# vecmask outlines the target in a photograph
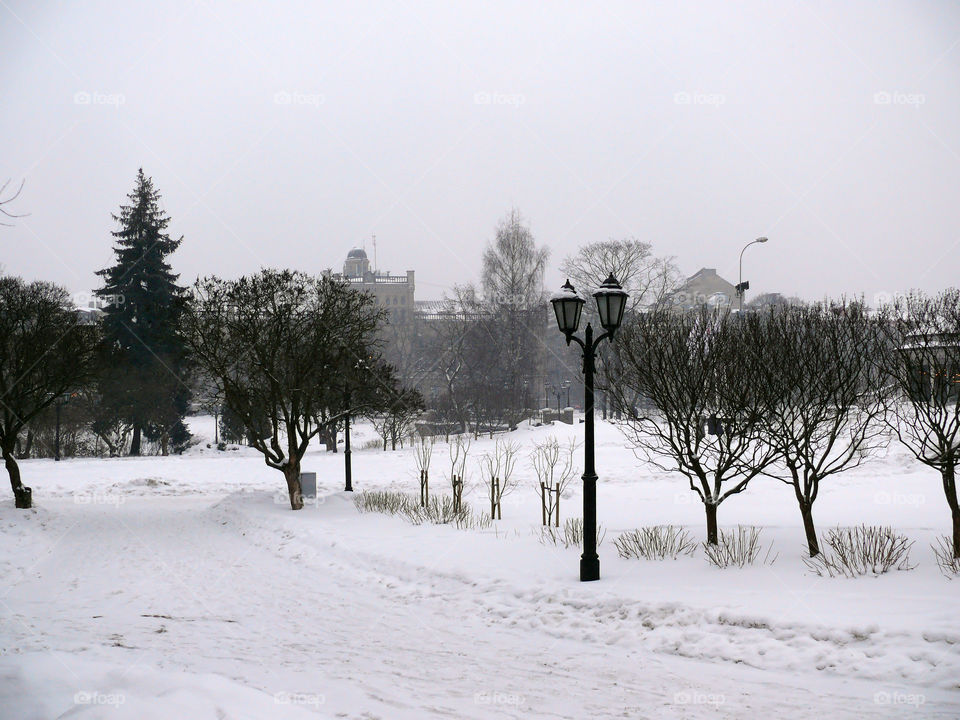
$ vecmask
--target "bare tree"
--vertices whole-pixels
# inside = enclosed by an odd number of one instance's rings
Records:
[[[960,558],[960,505],[958,501],[956,472],[960,457],[960,290],[950,289],[934,297],[915,293],[900,299],[885,313],[883,326],[886,339],[883,367],[885,375],[895,392],[889,403],[888,422],[902,444],[922,463],[940,472],[945,496],[952,518],[952,550],[954,558]]]
[[[429,470],[432,458],[435,441],[434,437],[430,436],[420,436],[414,444],[414,456],[418,471],[420,486],[420,493],[421,507],[426,507],[429,501]]]
[[[544,344],[543,335],[547,327],[547,309],[544,301],[543,280],[549,253],[548,248],[536,246],[534,238],[519,211],[514,207],[498,224],[495,238],[483,254],[482,284],[486,309],[484,342],[496,350],[498,382],[493,386],[509,427],[516,427],[524,408],[533,404],[533,377],[539,378],[543,360]]]
[[[628,414],[621,428],[642,456],[660,469],[682,473],[705,506],[708,544],[718,543],[717,511],[722,501],[745,490],[750,480],[765,471],[777,454],[763,439],[763,398],[755,386],[760,375],[759,360],[754,354],[743,352],[736,322],[727,312],[705,309],[682,315],[663,310],[633,316],[620,330],[606,371],[617,375],[618,383],[608,383],[616,394],[616,403]],[[633,403],[637,396],[648,400],[642,408]]]
[[[537,486],[541,498],[542,522],[545,527],[552,522],[559,528],[560,514],[560,498],[576,475],[575,454],[578,446],[575,439],[570,439],[566,445],[562,445],[556,437],[551,437],[541,442],[535,443],[530,457],[531,465],[534,470]]]
[[[473,286],[455,287],[455,297],[448,299],[439,319],[434,322],[438,374],[442,375],[445,391],[438,408],[459,424],[461,433],[471,429],[476,439],[485,431],[493,432],[505,424],[509,427],[516,426],[518,409],[527,401],[525,394],[533,387],[527,376],[534,372],[527,361],[518,360],[518,353],[529,361],[529,334],[520,349],[511,345],[511,338],[524,336],[525,313],[515,309],[506,311],[480,298]]]
[[[402,386],[395,368],[387,363],[380,363],[365,372],[359,374],[352,384],[354,388],[349,394],[349,400],[354,412],[359,404],[366,405],[366,415],[383,441],[383,450],[386,451],[389,442],[392,450],[396,450],[399,442],[402,448],[403,438],[409,435],[415,421],[424,409],[423,399],[418,390]]]
[[[543,291],[543,279],[550,250],[544,247],[537,248],[533,236],[518,209],[512,208],[498,224],[494,241],[488,246],[483,255],[482,283],[485,296],[488,302],[519,307],[529,307],[541,303]]]
[[[460,434],[453,437],[448,444],[448,448],[450,463],[450,470],[449,479],[451,486],[454,512],[459,512],[462,508],[462,500],[465,482],[465,471],[467,458],[471,443],[469,435]]]
[[[480,465],[482,474],[487,481],[487,492],[491,510],[491,519],[502,519],[502,498],[512,492],[516,487],[516,483],[513,473],[520,448],[519,443],[501,437],[496,440],[494,450],[483,455],[480,459]]]
[[[812,511],[822,480],[860,465],[873,451],[888,444],[883,419],[884,405],[879,391],[882,385],[879,366],[880,340],[878,323],[868,316],[862,303],[840,302],[807,306],[783,306],[737,316],[742,330],[741,352],[754,354],[764,374],[757,386],[764,394],[765,439],[776,450],[780,460],[765,473],[791,486],[800,508],[809,553],[812,558],[820,552]]]
[[[566,257],[559,268],[588,299],[611,272],[629,294],[627,311],[629,315],[646,308],[658,308],[670,292],[679,284],[681,277],[672,257],[659,257],[654,255],[651,244],[633,237],[594,242],[581,246],[576,254]],[[596,391],[598,396],[598,405],[606,419],[610,402],[618,393],[606,384],[615,382],[615,374],[605,371],[605,358],[602,354],[597,357],[598,370]],[[583,309],[587,319],[597,325],[595,302],[588,302]],[[614,402],[614,411],[619,413],[619,409]]]
[[[0,277],[0,420],[0,447],[15,499],[16,507],[26,509],[32,507],[32,490],[22,484],[19,467],[15,455],[18,436],[29,422],[70,391],[81,387],[93,375],[93,359],[96,340],[94,327],[82,325],[65,289],[46,282],[27,283],[17,277]]]
[[[455,298],[447,298],[439,315],[430,325],[431,333],[427,345],[435,375],[439,377],[443,390],[441,397],[434,404],[434,408],[443,421],[457,424],[461,433],[467,432],[470,413],[467,384],[468,360],[474,356],[470,349],[470,333],[475,305],[475,293],[471,287],[455,287]]]
[[[17,214],[10,211],[6,206],[18,198],[22,191],[25,181],[22,180],[18,188],[6,197],[4,196],[11,181],[9,178],[0,187],[0,213],[8,218],[14,219],[27,216],[29,214]],[[0,226],[12,227],[12,223],[0,222]]]
[[[293,271],[267,270],[232,282],[214,278],[198,280],[194,287],[194,304],[185,318],[186,333],[193,356],[204,372],[216,382],[226,404],[241,419],[248,431],[250,444],[262,454],[267,465],[284,473],[292,509],[301,509],[300,462],[312,438],[341,420],[352,409],[344,405],[340,377],[351,372],[359,360],[375,355],[375,338],[385,311],[377,308],[371,295],[351,289],[344,283],[328,277],[312,277]]]
[[[589,243],[579,248],[576,254],[566,257],[560,265],[561,271],[578,287],[590,294],[595,291],[611,272],[629,294],[629,310],[636,310],[642,307],[659,306],[662,301],[676,286],[681,277],[672,257],[657,257],[653,253],[651,244],[633,237]],[[594,312],[592,304],[588,303],[584,312]]]

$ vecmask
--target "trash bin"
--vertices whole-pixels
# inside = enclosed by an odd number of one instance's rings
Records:
[[[301,494],[304,500],[315,500],[317,493],[317,489],[316,472],[301,472],[300,476],[301,490]]]

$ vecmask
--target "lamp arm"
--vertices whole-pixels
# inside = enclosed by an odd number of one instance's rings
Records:
[[[614,331],[606,331],[600,335],[594,340],[593,345],[591,349],[594,351],[599,347],[601,342],[609,337],[612,343]]]
[[[586,347],[584,342],[582,340],[572,333],[565,335],[567,344],[568,345],[573,341],[577,343],[581,348],[582,350],[586,351]]]
[[[745,250],[752,245],[758,243],[760,240],[755,240],[746,244],[742,249],[739,258],[739,285],[742,285],[742,261]],[[737,291],[739,296],[743,296],[743,291],[739,287]]]

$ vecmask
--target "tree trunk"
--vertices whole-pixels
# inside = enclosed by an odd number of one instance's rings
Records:
[[[300,467],[299,463],[291,460],[284,468],[284,475],[287,483],[291,506],[292,510],[298,510],[303,508],[303,499],[301,490],[300,473]]]
[[[23,486],[21,481],[19,469],[18,465],[14,456],[12,447],[3,447],[2,454],[10,480],[15,500],[15,507],[21,509],[30,509],[32,506],[32,492],[31,488]]]
[[[812,503],[801,501],[800,508],[810,557],[816,557],[820,552],[819,545],[812,514]]]
[[[945,495],[952,514],[952,532],[953,558],[960,558],[960,503],[958,503],[955,469],[955,464],[949,463],[942,471],[942,478]]]
[[[133,435],[129,452],[129,456],[139,456],[141,453],[141,428],[139,425],[135,425],[133,431]]]
[[[705,503],[705,508],[707,524],[707,544],[718,545],[717,505],[709,501]]]
[[[25,459],[30,457],[34,439],[34,434],[32,430],[28,429],[26,437],[26,441],[21,457]]]
[[[168,456],[169,452],[168,447],[168,438],[165,433],[161,438],[161,456]]]
[[[952,508],[953,532],[953,557],[956,559],[960,559],[960,508],[956,507]]]

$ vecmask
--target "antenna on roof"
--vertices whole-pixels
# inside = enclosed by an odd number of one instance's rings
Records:
[[[372,233],[372,238],[374,257],[374,271],[375,273],[379,271],[379,267],[377,261],[376,237],[376,235]]]

